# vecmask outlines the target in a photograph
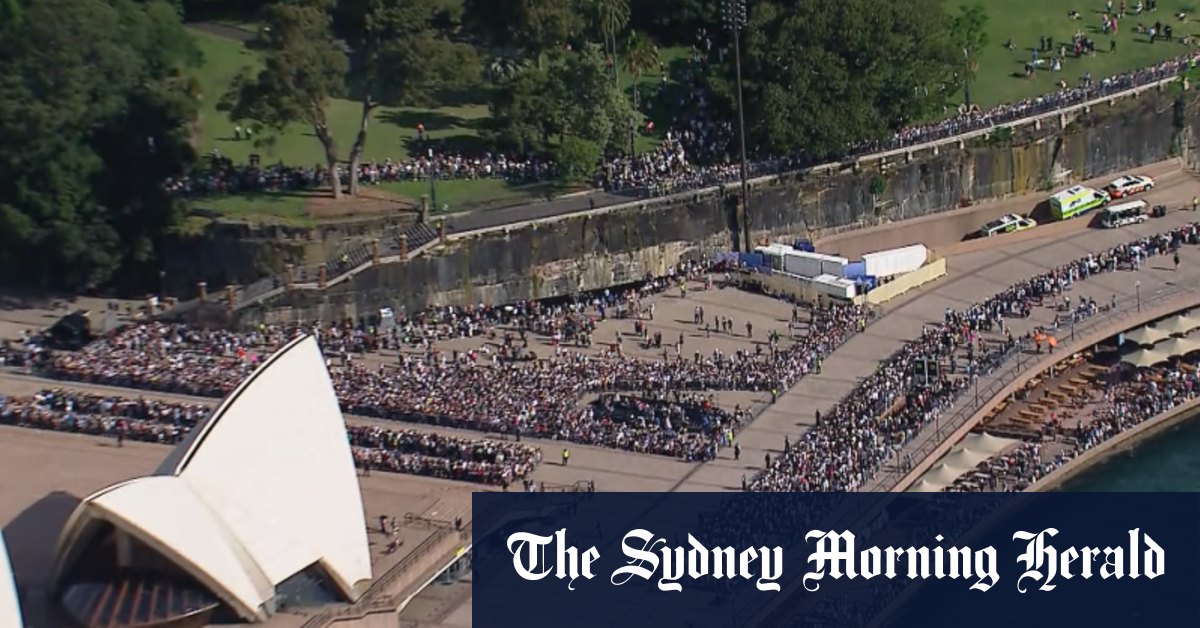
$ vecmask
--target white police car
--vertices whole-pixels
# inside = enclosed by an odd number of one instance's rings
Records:
[[[1117,199],[1126,197],[1152,189],[1156,183],[1151,177],[1142,175],[1128,175],[1117,178],[1104,188],[1112,199]]]
[[[1000,234],[1009,233],[1030,229],[1037,226],[1037,222],[1034,219],[1014,214],[1009,214],[1003,216],[984,225],[979,231],[980,237],[989,237]]]

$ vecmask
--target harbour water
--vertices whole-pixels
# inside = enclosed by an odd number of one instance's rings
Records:
[[[1200,413],[1172,428],[1159,434],[1129,450],[1118,454],[1066,484],[1062,491],[1142,492],[1200,491]]]

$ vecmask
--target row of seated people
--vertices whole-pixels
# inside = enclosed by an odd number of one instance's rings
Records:
[[[507,485],[528,476],[541,460],[541,450],[518,443],[469,438],[402,429],[387,429],[379,426],[347,425],[347,434],[355,461],[361,468],[430,476],[495,485]],[[56,389],[42,391],[29,397],[0,397],[0,424],[54,431],[94,435],[172,445],[179,443],[213,408],[200,404],[187,404],[146,399],[134,399]]]

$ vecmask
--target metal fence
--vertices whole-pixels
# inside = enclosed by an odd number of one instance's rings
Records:
[[[902,449],[898,457],[909,453],[914,461],[924,461],[952,434],[966,423],[969,419],[989,405],[993,397],[1024,374],[1028,366],[1036,362],[1039,358],[1025,356],[1022,349],[1007,357],[1005,363],[1011,363],[1015,356],[1015,363],[1001,366],[990,373],[976,378],[972,387],[964,391],[955,405],[959,407],[946,418],[940,417],[923,428],[914,440],[922,441],[913,449]],[[1169,284],[1148,295],[1135,294],[1118,299],[1116,308],[1072,324],[1065,345],[1069,346],[1078,337],[1137,314],[1164,302],[1181,296],[1200,292],[1200,278],[1184,284]],[[911,471],[897,462],[880,472],[877,483],[880,490],[893,490]]]

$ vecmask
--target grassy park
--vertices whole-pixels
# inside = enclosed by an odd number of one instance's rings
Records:
[[[971,89],[971,100],[983,108],[1051,92],[1060,79],[1076,86],[1087,72],[1096,80],[1183,54],[1187,48],[1177,40],[1185,34],[1200,35],[1200,22],[1180,21],[1175,15],[1182,11],[1190,15],[1200,0],[1160,0],[1158,10],[1122,18],[1118,35],[1104,35],[1100,28],[1104,0],[975,0],[987,10],[989,42],[981,54]],[[249,22],[219,23],[227,32],[214,34],[210,29],[192,28],[205,62],[195,73],[203,94],[201,117],[197,126],[197,144],[204,154],[214,149],[240,163],[252,153],[259,153],[265,163],[280,161],[295,166],[322,162],[321,146],[306,126],[294,125],[266,141],[235,140],[233,123],[216,105],[242,67],[260,67],[262,57],[228,32],[234,28],[251,35],[257,26]],[[437,108],[380,108],[374,113],[365,159],[408,159],[408,142],[415,138],[417,125],[423,124],[429,137],[444,139],[452,149],[474,152],[486,148],[480,134],[488,116],[488,95],[483,87],[465,93],[447,94]],[[557,191],[550,185],[511,186],[501,181],[438,181],[438,206],[445,205],[456,211],[512,204],[544,197]],[[251,220],[256,218],[295,221],[305,217],[305,196],[260,194],[199,201],[202,207],[233,217]],[[1069,54],[1060,73],[1044,68],[1028,79],[1022,72],[1041,36],[1050,36],[1056,43],[1069,43],[1076,32],[1095,40],[1097,54],[1075,58]],[[359,103],[348,100],[334,100],[328,112],[340,150],[345,151],[358,126]],[[1136,27],[1139,23],[1148,26],[1157,21],[1173,25],[1176,41],[1151,43]],[[385,192],[412,200],[429,192],[429,185],[420,181],[380,185]],[[689,51],[685,47],[663,48],[659,54],[665,68],[685,62]],[[643,94],[650,94],[663,77],[648,73],[639,80]],[[639,151],[652,148],[657,138],[638,135],[636,145]],[[944,0],[948,12],[969,0]],[[631,86],[635,79],[622,71],[621,85]],[[1109,52],[1111,40],[1116,42],[1116,52]],[[1071,10],[1078,11],[1079,19],[1069,17]],[[1127,1],[1127,10],[1131,12],[1136,3]],[[1014,49],[1005,48],[1010,39]]]
[[[1083,75],[1090,72],[1094,80],[1151,65],[1164,59],[1184,54],[1188,49],[1177,40],[1185,34],[1200,35],[1200,14],[1192,15],[1200,5],[1196,0],[1159,0],[1158,10],[1137,15],[1127,14],[1119,23],[1119,32],[1116,36],[1102,34],[1100,26],[1105,6],[1104,0],[975,0],[987,10],[989,41],[986,49],[980,56],[976,77],[971,86],[972,101],[986,107],[1036,96],[1053,91],[1057,82],[1064,79],[1070,86],[1078,85]],[[1033,78],[1024,78],[1024,65],[1032,59],[1030,50],[1039,47],[1039,37],[1050,36],[1057,43],[1069,43],[1077,31],[1096,41],[1097,54],[1076,59],[1069,54],[1060,73],[1040,69]],[[1176,42],[1150,42],[1147,36],[1135,32],[1138,22],[1149,27],[1157,21],[1173,26]],[[972,0],[943,0],[950,11],[962,4],[972,4]],[[1189,22],[1180,22],[1175,16],[1181,11],[1188,14]],[[1016,50],[1008,51],[1004,45],[1011,38]],[[1081,19],[1071,19],[1068,13],[1077,10]],[[1108,52],[1112,39],[1117,43],[1116,52]],[[1136,3],[1127,0],[1127,12],[1131,12]],[[1114,11],[1120,8],[1120,0],[1114,0]]]
[[[321,164],[322,150],[311,130],[297,123],[265,141],[235,140],[235,125],[217,105],[243,67],[261,68],[261,55],[236,39],[196,28],[191,29],[204,60],[195,74],[203,95],[200,119],[197,128],[197,144],[203,155],[215,150],[241,164],[253,153],[258,153],[265,164],[279,161],[291,165]],[[408,141],[415,139],[417,126],[423,123],[428,137],[445,140],[450,148],[470,153],[486,149],[479,133],[488,115],[488,94],[481,92],[447,95],[444,106],[429,109],[381,107],[375,111],[364,156],[365,160],[408,159]],[[436,185],[438,206],[447,205],[453,212],[514,204],[564,191],[552,184],[514,186],[499,180],[439,181]],[[199,200],[196,205],[234,219],[294,222],[304,219],[307,199],[302,195],[258,194]],[[339,99],[332,102],[328,114],[341,151],[347,149],[359,127],[360,105],[355,101]],[[414,199],[430,192],[428,182],[398,182],[381,185],[379,189],[403,198]],[[667,48],[660,53],[664,67],[687,56],[686,48]],[[640,77],[643,93],[647,93],[662,80],[657,73]],[[650,150],[656,142],[654,137],[637,136],[637,150]],[[253,23],[236,22],[219,25],[252,33],[256,27]],[[621,71],[622,85],[632,85],[635,78]]]

